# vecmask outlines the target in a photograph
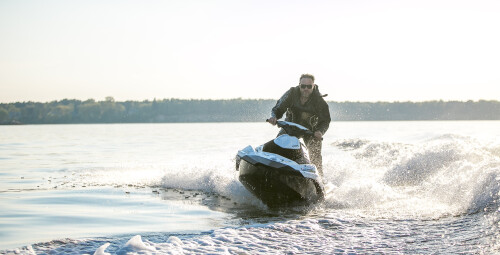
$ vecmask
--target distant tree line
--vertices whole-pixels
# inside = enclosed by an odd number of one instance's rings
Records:
[[[235,122],[262,121],[270,115],[270,110],[275,104],[276,100],[252,99],[207,100],[183,99],[172,99],[116,102],[112,97],[107,97],[104,101],[67,99],[45,103],[33,102],[0,103],[0,124],[58,124],[81,123],[158,123],[181,122]],[[332,120],[339,121],[432,120],[500,120],[500,101],[462,101],[392,102],[329,102]]]
[[[330,110],[334,120],[353,121],[374,121],[379,120],[383,121],[392,120],[500,120],[500,101],[495,101],[478,100],[480,101],[468,101],[464,102],[458,101],[449,101],[405,102],[377,102],[373,103],[367,102],[329,102]]]

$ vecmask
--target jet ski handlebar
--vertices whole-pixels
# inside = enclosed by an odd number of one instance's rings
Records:
[[[292,122],[284,121],[277,121],[276,123],[278,127],[282,128],[288,135],[295,136],[299,138],[304,137],[314,137],[314,132],[301,125]],[[269,119],[266,119],[266,122],[269,122]],[[321,140],[323,140],[322,137]]]

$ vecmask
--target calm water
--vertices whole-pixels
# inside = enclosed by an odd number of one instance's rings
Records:
[[[0,126],[0,253],[18,252],[28,254],[58,253],[99,254],[151,253],[162,254],[196,253],[235,254],[370,253],[418,254],[439,253],[500,253],[499,229],[500,155],[500,121],[475,122],[333,122],[325,138],[323,152],[327,197],[326,202],[306,208],[268,209],[243,188],[234,169],[234,157],[237,150],[249,145],[257,146],[274,137],[278,129],[265,123],[155,124],[67,125]]]

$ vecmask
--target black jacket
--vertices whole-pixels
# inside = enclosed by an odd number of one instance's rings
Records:
[[[276,105],[272,108],[271,116],[280,119],[286,111],[286,121],[293,122],[304,126],[313,131],[321,131],[324,135],[329,127],[331,121],[329,107],[318,90],[318,86],[316,86],[311,95],[309,100],[302,106],[300,102],[300,90],[299,86],[290,88],[278,101]]]

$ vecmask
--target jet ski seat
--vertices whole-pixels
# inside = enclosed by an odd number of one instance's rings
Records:
[[[302,153],[303,148],[302,147],[302,143],[300,149],[286,149],[279,146],[273,141],[275,140],[271,140],[263,145],[262,151],[277,154],[284,157],[292,160],[298,163],[299,164],[311,164],[309,158],[307,158],[306,154]]]

